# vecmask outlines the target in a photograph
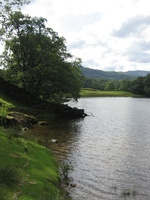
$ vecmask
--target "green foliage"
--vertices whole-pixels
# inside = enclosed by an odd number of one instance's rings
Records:
[[[123,91],[127,91],[131,92],[132,84],[132,80],[126,79],[121,80],[119,81],[120,85],[118,89],[119,90]]]
[[[10,25],[9,27],[10,21],[10,16],[12,12],[13,14],[13,10],[21,10],[21,7],[25,4],[29,4],[30,2],[30,0],[2,0],[4,1],[0,1],[0,23],[1,21],[0,26],[0,37],[1,41],[5,41],[6,38],[10,38],[11,37],[11,33],[12,31]]]
[[[113,81],[108,81],[105,87],[105,90],[108,91],[113,91],[115,89],[115,85]]]
[[[6,26],[9,28],[9,35],[12,37],[5,41],[5,50],[3,54],[4,58],[3,61],[3,65],[6,69],[6,73],[5,78],[18,85],[36,96],[40,96],[44,99],[47,99],[51,101],[60,101],[67,94],[74,98],[77,98],[81,87],[82,79],[81,71],[79,69],[80,64],[80,60],[73,61],[72,56],[67,52],[65,44],[65,40],[63,37],[59,37],[57,33],[52,30],[52,29],[45,26],[46,19],[36,17],[32,18],[28,15],[24,15],[20,12],[12,12],[9,16],[9,20]],[[68,61],[69,58],[72,61]]]
[[[90,88],[107,91],[131,91],[132,82],[133,81],[129,79],[115,80],[98,79],[85,79],[84,83],[84,87],[86,88]]]
[[[131,80],[130,79],[114,80],[96,79],[89,79],[85,78],[84,81],[84,88],[91,88],[96,90],[107,91],[124,91],[133,93],[139,95],[144,95],[149,97],[150,95],[150,74],[149,74],[145,77],[139,77],[135,79]],[[81,91],[81,95],[83,95],[82,93]]]
[[[137,79],[133,80],[132,85],[132,92],[136,94],[144,94],[144,88],[145,84],[144,83],[145,77],[138,77]]]
[[[144,90],[145,94],[150,97],[150,74],[148,74],[145,79],[144,82],[144,87],[145,85]]]

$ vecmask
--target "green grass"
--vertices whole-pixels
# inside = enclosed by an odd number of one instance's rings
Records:
[[[4,101],[1,97],[0,100],[0,116],[5,116],[7,112],[8,109],[14,107],[13,104],[11,104],[6,101]]]
[[[9,96],[4,95],[0,90],[0,116],[5,116],[7,114],[7,110],[10,108],[19,107],[23,107],[27,108],[27,106],[22,104],[19,102],[13,99],[8,97]]]
[[[12,129],[4,129],[0,126],[0,199],[3,200],[49,200],[47,199],[54,200],[67,200],[68,198],[65,193],[65,192],[61,190],[60,181],[59,171],[58,169],[59,167],[55,159],[49,150],[37,143],[34,138],[29,138],[25,133],[27,132],[18,132],[18,130]],[[8,97],[0,92],[0,116],[6,116],[9,109],[12,108],[25,108],[29,109],[29,107],[20,103],[16,100]]]
[[[124,91],[103,91],[87,88],[85,88],[81,90],[80,95],[82,97],[135,97],[138,95],[135,95],[132,93]]]
[[[13,105],[15,104],[11,103],[2,96],[2,94],[0,94],[0,116],[5,116],[7,112],[7,111],[9,108],[13,108],[15,106]]]
[[[58,188],[59,182],[59,178],[58,167],[56,162],[49,150],[33,141],[27,140],[22,137],[9,137],[11,130],[9,132],[1,128],[0,129],[0,192],[0,199],[9,200],[17,199],[20,200],[48,200],[46,199],[55,200],[61,199],[60,195],[60,191]]]

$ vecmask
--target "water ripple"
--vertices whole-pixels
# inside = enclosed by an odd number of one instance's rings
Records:
[[[72,177],[77,186],[74,188],[67,188],[73,200],[150,200],[150,131],[150,125],[149,121],[150,111],[150,99],[122,98],[85,98],[80,100],[77,104],[72,103],[72,107],[76,106],[80,108],[84,108],[87,113],[92,113],[94,114],[84,119],[65,121],[52,121],[48,127],[40,130],[42,137],[48,138],[48,140],[55,138],[58,140],[58,144],[48,144],[49,148],[51,148],[58,159],[62,161],[64,160],[72,163],[74,170],[68,175]]]

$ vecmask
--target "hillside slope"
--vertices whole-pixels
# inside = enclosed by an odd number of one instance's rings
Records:
[[[144,71],[138,70],[140,71],[135,71],[119,72],[113,72],[98,70],[82,67],[81,68],[82,73],[86,76],[85,77],[94,79],[95,78],[109,79],[116,80],[127,79],[131,79],[141,76],[145,76],[150,73],[150,71]]]

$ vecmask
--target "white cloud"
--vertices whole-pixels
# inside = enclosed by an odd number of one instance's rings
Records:
[[[129,37],[131,35],[137,37],[138,35],[138,38],[143,31],[144,30],[150,25],[150,16],[137,16],[133,18],[130,18],[127,22],[123,23],[120,29],[116,31],[114,31],[114,36],[119,37]]]
[[[66,37],[68,50],[75,56],[82,58],[84,66],[104,70],[117,70],[115,71],[124,70],[122,71],[139,69],[150,70],[150,62],[149,58],[150,44],[150,0],[76,0],[31,0],[30,5],[24,7],[23,12],[27,13],[32,16],[41,16],[48,19],[47,25],[52,28],[62,36]]]

